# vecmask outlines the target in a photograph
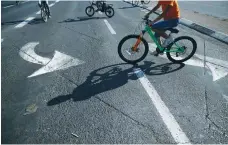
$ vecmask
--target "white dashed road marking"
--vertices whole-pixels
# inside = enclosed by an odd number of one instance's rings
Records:
[[[51,7],[55,5],[55,3],[53,3],[48,6]]]
[[[137,68],[135,69],[134,70],[135,75],[136,74],[139,79],[139,80],[149,96],[153,103],[160,115],[163,121],[170,132],[172,136],[176,143],[181,144],[190,144],[190,142],[188,138],[179,125],[172,114],[171,113],[168,108],[162,100],[161,98],[153,86],[144,74],[142,70],[138,68]]]
[[[105,19],[104,21],[106,25],[112,34],[116,34],[115,30],[114,30],[107,20]]]
[[[224,99],[228,102],[228,96],[224,95],[223,94]]]
[[[39,15],[37,14],[41,14],[41,13],[40,9],[36,14]]]
[[[34,19],[36,18],[34,17],[30,17],[26,19],[26,20],[15,26],[15,28],[21,28],[25,26],[27,24]]]
[[[14,6],[15,5],[11,5],[3,7],[4,8],[9,8]]]
[[[26,19],[26,20],[15,26],[15,28],[21,28],[28,24],[28,23],[34,19],[36,18],[34,17],[30,17]],[[57,1],[53,3],[48,6],[50,7],[54,6],[58,1],[59,3],[59,0],[55,0]],[[40,12],[42,11],[40,11],[36,12],[37,15],[42,13]],[[28,2],[28,1],[27,0],[27,2]]]

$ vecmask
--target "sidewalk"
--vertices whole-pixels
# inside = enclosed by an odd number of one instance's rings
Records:
[[[201,14],[197,12],[183,9],[181,9],[181,24],[191,28],[202,33],[217,39],[223,42],[224,43],[228,44],[228,19],[222,19],[204,14]],[[151,1],[150,3],[146,5],[141,5],[140,3],[139,7],[149,10],[150,10],[158,3],[155,1]],[[161,13],[161,9],[156,12]]]

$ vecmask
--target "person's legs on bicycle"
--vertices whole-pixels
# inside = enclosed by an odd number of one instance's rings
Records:
[[[46,6],[48,10],[48,14],[49,18],[51,17],[50,8],[48,2],[48,0],[44,0],[46,1]]]
[[[170,36],[165,33],[166,29],[176,27],[179,23],[179,18],[175,19],[173,19],[162,21],[157,22],[153,24],[152,23],[152,27],[151,25],[153,31],[155,32],[155,36],[157,39],[159,44],[163,46],[163,47],[167,47],[167,45],[169,45],[173,40],[172,36]],[[166,39],[165,40],[163,43],[164,44],[161,44],[160,36]],[[159,50],[161,49],[156,48],[157,53],[163,53]]]
[[[167,45],[168,45],[173,41],[172,38],[167,35],[164,31],[165,29],[172,28],[177,26],[179,22],[180,14],[179,6],[178,5],[177,0],[168,0],[170,1],[159,0],[157,5],[148,13],[144,16],[148,18],[150,14],[154,12],[160,7],[162,7],[162,14],[161,14],[154,20],[151,23],[152,30],[154,31],[156,35],[154,36],[158,37],[158,41],[161,45],[159,37],[161,36],[165,38],[166,39],[163,44],[163,47],[167,47]],[[158,21],[162,19],[165,19],[162,21]],[[159,53],[159,52],[160,51],[156,52]]]
[[[48,0],[39,0],[38,3],[39,7],[41,7],[41,3],[44,3],[48,11],[48,15],[50,19],[51,15],[49,6],[48,1]]]

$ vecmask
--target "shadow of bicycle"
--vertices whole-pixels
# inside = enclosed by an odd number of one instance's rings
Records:
[[[85,21],[90,20],[100,19],[104,19],[107,17],[90,17],[84,16],[86,17],[77,17],[77,19],[75,19],[69,18],[63,21],[59,22],[60,23],[64,23],[77,22]]]
[[[137,66],[133,66],[127,69],[123,69],[124,64],[125,65],[130,65],[125,63],[121,64],[116,64],[100,68],[91,72],[84,83],[75,88],[72,94],[60,96],[54,98],[47,103],[48,106],[59,104],[68,100],[73,99],[73,101],[80,101],[88,99],[91,97],[104,92],[116,89],[124,85],[129,81],[127,80],[138,80],[137,76],[133,73],[133,69],[136,68],[140,68],[147,75],[161,75],[173,72],[178,70],[184,67],[183,63],[180,64],[168,63],[160,65],[153,66],[154,62],[145,61],[143,65]]]

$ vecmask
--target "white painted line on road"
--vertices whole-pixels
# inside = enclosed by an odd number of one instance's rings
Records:
[[[9,8],[14,6],[15,5],[11,5],[3,7],[4,8]]]
[[[181,143],[186,144],[186,143],[190,144],[190,142],[188,138],[179,125],[172,114],[171,113],[168,108],[162,100],[161,98],[153,86],[144,74],[142,70],[138,68],[136,69],[134,69],[134,73],[136,74],[139,79],[139,80],[149,96],[153,103],[160,115],[163,121],[170,132],[172,136],[176,143],[180,144]]]
[[[31,0],[28,0],[21,3],[26,3],[30,1]]]
[[[41,14],[41,13],[40,9],[36,14],[39,15],[37,14]]]
[[[116,33],[112,27],[106,19],[104,21],[106,25],[112,34],[116,34]]]
[[[224,95],[223,94],[224,99],[228,102],[228,96]]]
[[[61,0],[57,0],[55,2],[57,3]]]
[[[34,48],[35,50],[35,47],[40,43],[38,42],[29,42],[20,49],[19,54],[23,59],[29,62],[43,65],[46,65],[50,60],[49,58],[43,57],[36,54]]]
[[[101,15],[102,15],[102,12],[100,11],[97,12]]]
[[[55,3],[53,3],[48,6],[51,7],[55,5]]]
[[[26,20],[15,26],[15,28],[21,28],[25,26],[27,24],[32,20],[36,18],[34,17],[30,17],[26,19]]]
[[[208,69],[212,72],[213,80],[214,81],[216,81],[228,75],[228,68],[221,67],[223,65],[228,65],[222,60],[216,59],[209,57],[205,57],[210,61],[212,62],[210,63],[211,62],[206,62],[206,65]],[[193,66],[204,67],[204,65],[203,56],[199,55],[200,54],[195,54],[196,57],[199,57],[199,59],[196,59],[192,58],[184,62],[184,64],[190,65]],[[156,50],[156,45],[153,43],[149,43],[149,50],[152,52]],[[167,55],[160,55],[160,57],[167,59],[169,59],[165,56]],[[213,64],[211,63],[214,62],[215,64]],[[217,63],[219,64],[215,65],[216,63]],[[179,57],[180,59],[182,58],[180,57]],[[217,65],[221,65],[221,66],[219,66]]]

